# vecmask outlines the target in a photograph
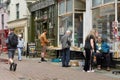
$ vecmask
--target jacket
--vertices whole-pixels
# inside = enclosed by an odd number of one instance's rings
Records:
[[[49,41],[48,40],[46,37],[46,34],[42,33],[39,37],[41,44],[41,46],[46,46]]]
[[[71,41],[69,35],[65,34],[64,37],[63,35],[61,39],[62,49],[69,48],[70,48],[71,45]]]

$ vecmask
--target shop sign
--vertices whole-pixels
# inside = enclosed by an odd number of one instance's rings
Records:
[[[49,6],[55,4],[55,1],[53,0],[46,0],[35,4],[30,7],[30,11],[32,12],[38,10]]]

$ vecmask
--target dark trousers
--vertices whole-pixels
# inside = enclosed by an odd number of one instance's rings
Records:
[[[69,65],[70,57],[70,48],[66,48],[62,50],[62,66],[68,66]]]
[[[108,53],[97,53],[96,55],[97,65],[103,65],[104,64],[108,67],[110,67],[110,61],[111,63],[110,54]]]
[[[89,49],[85,49],[85,62],[84,69],[85,71],[92,70],[93,66],[93,55],[91,54],[91,50]]]

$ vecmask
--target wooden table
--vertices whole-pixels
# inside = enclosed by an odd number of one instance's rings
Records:
[[[70,49],[70,59],[74,60],[77,59],[84,59],[83,51],[80,50],[80,48],[72,47]],[[56,58],[61,58],[62,54],[61,55],[62,51],[62,48],[60,47],[56,47],[50,46],[46,48],[49,50],[54,50],[56,54]]]

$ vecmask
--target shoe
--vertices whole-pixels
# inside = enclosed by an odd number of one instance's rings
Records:
[[[96,72],[93,70],[91,70],[91,72]]]
[[[100,70],[101,70],[101,65],[98,65],[97,69]]]
[[[87,72],[91,72],[89,69]]]
[[[13,66],[13,71],[16,71],[17,65],[15,62]]]
[[[65,67],[72,67],[70,65],[66,65]]]
[[[62,67],[65,67],[65,65],[62,65]]]
[[[41,63],[41,61],[37,62],[40,63]]]
[[[107,71],[110,71],[110,67],[107,67]]]
[[[43,62],[47,62],[48,61],[43,58],[41,58],[42,63]]]
[[[10,66],[10,72],[11,70],[12,72],[13,68],[14,63],[11,63]]]
[[[43,59],[44,60],[40,60],[43,62],[47,62],[47,60]]]

